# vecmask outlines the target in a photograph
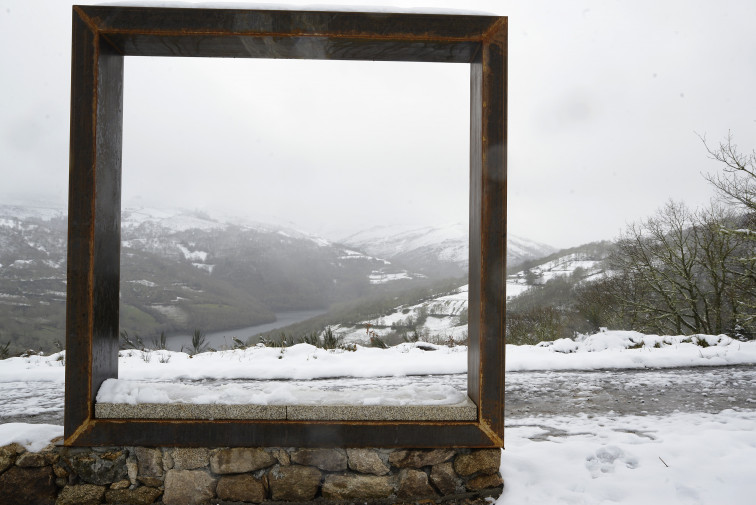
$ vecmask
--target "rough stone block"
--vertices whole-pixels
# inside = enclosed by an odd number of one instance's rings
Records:
[[[375,449],[346,449],[348,460],[348,465],[350,469],[361,473],[377,475],[386,475],[390,470]]]
[[[423,471],[411,469],[402,469],[399,474],[399,481],[397,497],[401,499],[412,499],[435,498],[437,495],[431,486],[428,480],[428,475]]]
[[[313,499],[319,488],[321,477],[321,473],[316,467],[293,465],[291,466],[276,466],[268,473],[268,480],[272,498],[273,500],[294,501],[308,501]]]
[[[127,479],[125,479],[114,483],[110,485],[110,489],[116,490],[125,489],[129,487],[131,482]]]
[[[121,505],[151,505],[159,498],[163,491],[150,487],[141,487],[133,489],[113,489],[107,490],[105,494],[106,502]]]
[[[209,463],[210,451],[206,448],[173,448],[166,452],[166,459],[170,458],[172,462],[171,468],[178,470],[189,470],[207,467]]]
[[[66,454],[65,459],[68,465],[84,482],[101,486],[110,484],[114,482],[122,480],[127,477],[126,459],[126,455],[122,450],[118,453],[109,453],[107,456],[94,453],[79,452]]]
[[[69,474],[67,469],[64,466],[57,464],[53,466],[53,470],[56,477],[61,478],[67,478]]]
[[[219,449],[212,452],[210,456],[210,465],[212,473],[221,474],[241,473],[252,472],[270,466],[276,463],[275,459],[272,455],[260,448],[234,448],[230,449]]]
[[[290,420],[383,420],[406,421],[473,421],[477,419],[477,406],[468,398],[465,402],[458,405],[291,405],[286,407],[286,418]]]
[[[503,481],[500,475],[496,474],[492,474],[488,475],[484,474],[485,475],[480,475],[469,480],[466,484],[466,488],[470,491],[479,491],[485,489],[497,488],[503,486]]]
[[[105,492],[105,487],[89,484],[83,484],[81,485],[70,485],[63,488],[60,493],[55,503],[57,505],[97,505],[101,502]]]
[[[21,468],[13,466],[0,476],[0,495],[3,505],[26,505],[30,504],[39,505],[54,505],[55,497],[57,490],[53,473],[51,467],[31,468]]]
[[[217,483],[216,479],[205,472],[200,470],[171,470],[166,473],[165,482],[165,488],[163,496],[163,503],[166,505],[198,505],[214,497]]]
[[[446,462],[433,466],[430,475],[430,480],[432,483],[442,494],[447,495],[452,494],[456,492],[459,479],[454,471],[453,466],[451,462]]]
[[[6,446],[0,447],[0,473],[1,473],[14,464],[19,454],[21,454],[26,450],[18,444],[14,443]]]
[[[450,449],[436,449],[428,451],[418,450],[402,450],[391,453],[389,457],[389,462],[394,466],[398,468],[411,468],[418,469],[423,467],[436,465],[447,461],[454,456],[455,451]]]
[[[224,476],[219,479],[216,491],[217,497],[223,500],[259,503],[265,500],[266,494],[265,487],[261,480],[257,479],[251,475],[235,475],[231,476]]]
[[[142,447],[136,447],[134,450],[138,463],[138,477],[163,477],[163,471],[162,452],[158,449],[154,449]]]
[[[281,466],[286,466],[291,464],[291,458],[289,454],[286,450],[281,448],[277,448],[272,451],[272,454],[276,459]]]
[[[146,486],[153,487],[159,487],[163,485],[163,481],[162,478],[156,477],[138,477],[139,482]]]
[[[29,468],[36,467],[42,467],[47,465],[47,460],[46,455],[41,453],[37,453],[25,452],[19,456],[16,460],[16,466]]]
[[[474,474],[481,473],[489,475],[498,472],[500,466],[501,454],[501,449],[483,449],[481,450],[474,450],[468,454],[461,454],[456,457],[454,461],[454,468],[457,474],[463,476],[469,476]]]
[[[138,465],[135,457],[132,457],[128,459],[126,463],[127,473],[128,478],[133,486],[137,484]]]
[[[395,490],[392,478],[385,476],[363,475],[350,474],[346,475],[326,475],[322,489],[322,494],[325,499],[342,500],[356,500],[379,499],[388,498]]]
[[[131,404],[95,403],[95,414],[97,418],[109,419],[286,419],[286,406],[272,405],[251,405],[197,404]]]
[[[314,466],[322,470],[331,471],[343,471],[347,469],[347,456],[344,449],[301,449],[294,451],[291,455],[291,461],[298,464],[308,466]]]

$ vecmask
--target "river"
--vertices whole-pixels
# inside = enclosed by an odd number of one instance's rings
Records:
[[[258,325],[207,333],[205,335],[205,342],[208,346],[219,350],[225,347],[228,348],[233,348],[233,337],[237,337],[244,342],[251,336],[280,328],[306,320],[327,313],[323,310],[307,310],[305,311],[289,311],[276,313],[276,321]],[[180,333],[175,335],[169,335],[166,339],[168,350],[180,351],[182,346],[191,347],[192,334]]]

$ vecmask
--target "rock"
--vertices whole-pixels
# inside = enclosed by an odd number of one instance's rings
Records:
[[[171,468],[178,470],[189,470],[208,467],[210,454],[208,448],[174,448],[167,452],[166,456],[172,461]]]
[[[286,450],[281,448],[272,450],[273,455],[281,466],[286,466],[291,464],[291,460],[290,456]]]
[[[363,475],[350,474],[348,475],[326,475],[322,490],[322,494],[325,499],[342,500],[355,500],[388,498],[395,490],[390,477],[383,476]]]
[[[291,461],[298,464],[306,466],[314,466],[322,470],[331,471],[343,471],[347,469],[347,456],[344,449],[301,449],[294,451],[291,455]]]
[[[63,478],[67,478],[69,474],[65,467],[64,467],[60,465],[54,465],[53,468],[54,473],[56,477]]]
[[[483,449],[481,450],[474,450],[468,454],[462,454],[458,455],[454,462],[454,468],[457,474],[461,476],[469,476],[478,473],[489,474],[493,474],[498,472],[500,465],[501,449]]]
[[[275,464],[276,460],[267,452],[259,448],[233,448],[231,449],[220,449],[213,452],[210,457],[210,466],[213,473],[220,474],[241,473],[252,472]]]
[[[454,456],[455,451],[450,449],[435,449],[430,451],[416,450],[404,450],[396,451],[390,454],[389,459],[391,464],[398,468],[411,468],[418,469],[425,466],[431,466],[448,461]]]
[[[435,487],[444,495],[450,495],[457,491],[458,478],[454,471],[453,466],[451,462],[446,462],[433,466],[430,475],[430,480]]]
[[[470,491],[479,491],[485,489],[503,487],[503,481],[500,475],[496,474],[485,475],[485,474],[473,478],[466,482],[466,488]]]
[[[165,490],[163,496],[163,503],[166,505],[197,505],[209,500],[215,495],[217,481],[204,471],[198,470],[171,470],[166,473],[165,480]]]
[[[25,451],[23,447],[18,444],[14,443],[6,446],[0,447],[0,474],[15,463],[17,456]]]
[[[54,505],[57,491],[54,476],[51,467],[31,468],[21,468],[13,466],[0,476],[0,495],[3,505]]]
[[[163,477],[163,465],[161,450],[142,447],[137,447],[134,449],[138,462],[138,477]]]
[[[321,477],[321,472],[316,468],[309,466],[293,466],[276,466],[268,473],[268,480],[271,493],[273,500],[296,501],[308,501],[313,499],[319,488]]]
[[[127,479],[125,479],[114,483],[110,485],[110,489],[115,490],[125,489],[129,487],[131,482]]]
[[[218,498],[223,500],[249,502],[259,503],[265,500],[266,495],[265,488],[261,480],[255,478],[251,475],[235,475],[231,476],[224,476],[219,479],[216,491]]]
[[[126,461],[127,475],[132,485],[136,485],[137,481],[138,465],[135,459],[130,459]]]
[[[379,475],[377,476],[386,475],[390,471],[389,467],[385,464],[376,451],[371,449],[346,449],[348,461],[348,465],[350,469],[361,473]]]
[[[105,487],[89,484],[83,484],[81,485],[70,485],[63,488],[60,493],[54,505],[98,505],[101,501],[105,493]]]
[[[402,469],[399,474],[399,484],[397,493],[397,497],[401,499],[411,499],[432,498],[436,497],[436,493],[429,483],[427,474],[423,471],[411,469]]]
[[[32,467],[42,467],[47,465],[47,460],[46,455],[41,453],[37,453],[25,452],[19,456],[16,460],[16,466],[29,468]]]
[[[122,480],[127,477],[126,458],[126,454],[121,451],[118,455],[111,453],[101,455],[83,452],[79,453],[69,454],[65,457],[68,465],[84,482],[100,486],[104,485],[108,485],[114,482]]]
[[[152,505],[160,496],[163,492],[158,489],[150,487],[141,487],[134,489],[112,489],[105,492],[106,503],[116,503],[120,505]]]
[[[164,483],[162,479],[157,477],[141,477],[137,477],[139,482],[146,486],[153,487],[158,487],[163,486]]]

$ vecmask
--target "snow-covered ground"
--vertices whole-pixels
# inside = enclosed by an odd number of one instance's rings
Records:
[[[678,383],[664,377],[663,370],[671,367],[705,367],[740,364],[738,378],[729,388],[750,389],[722,407],[685,404],[686,410],[657,415],[655,410],[624,414],[608,409],[568,414],[541,413],[535,408],[508,416],[501,468],[506,490],[497,503],[654,504],[750,504],[756,492],[756,479],[752,478],[752,465],[756,458],[756,387],[751,370],[756,363],[756,342],[738,342],[723,336],[652,336],[632,332],[610,331],[571,340],[561,340],[536,346],[507,346],[506,368],[521,390],[528,387],[530,370],[541,370],[535,389],[551,382],[563,374],[605,369],[655,369],[654,373],[633,378],[637,387],[647,387],[650,392],[674,389]],[[260,347],[195,355],[166,351],[122,351],[119,363],[120,380],[114,382],[113,398],[128,402],[145,401],[142,380],[169,387],[168,396],[152,401],[197,401],[198,396],[177,386],[191,386],[206,395],[202,401],[220,397],[233,402],[240,397],[258,395],[255,401],[330,402],[334,391],[357,404],[394,401],[437,403],[447,402],[465,388],[466,348],[407,343],[385,350],[357,346],[355,351],[329,351],[302,344],[283,349]],[[11,411],[42,413],[61,409],[65,354],[0,360],[0,418],[8,418]],[[60,426],[0,423],[0,446],[15,441],[38,449],[62,432]],[[355,394],[351,386],[339,388],[337,377],[352,377],[368,395]],[[711,374],[691,370],[684,383],[695,388],[696,380],[712,381]],[[252,387],[237,379],[288,379],[300,378],[299,383],[265,380]],[[595,384],[585,379],[584,398],[596,397]],[[146,395],[156,398],[162,394],[158,388]],[[135,388],[118,389],[129,380]],[[298,388],[310,388],[303,394]]]
[[[504,491],[497,504],[582,504],[670,505],[674,504],[741,505],[752,504],[756,493],[756,481],[753,477],[753,464],[756,459],[756,410],[725,410],[715,414],[681,413],[664,416],[624,416],[616,417],[566,416],[521,418],[507,424],[501,470],[505,483]]]

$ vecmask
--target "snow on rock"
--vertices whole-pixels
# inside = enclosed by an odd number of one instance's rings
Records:
[[[63,436],[63,426],[44,424],[7,423],[5,424],[0,424],[0,447],[15,443],[21,445],[31,452],[38,452],[45,448],[53,439]]]

